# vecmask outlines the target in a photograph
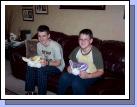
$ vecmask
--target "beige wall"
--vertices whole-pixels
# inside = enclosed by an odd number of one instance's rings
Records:
[[[14,34],[19,34],[19,31],[22,29],[29,29],[33,32],[31,33],[35,35],[37,27],[41,24],[45,24],[49,26],[51,30],[57,31],[65,33],[69,35],[73,35],[78,34],[81,29],[88,28],[92,29],[93,32],[95,37],[105,40],[116,40],[125,41],[124,32],[125,32],[124,29],[125,23],[123,17],[124,10],[124,6],[117,5],[117,6],[112,5],[106,6],[106,10],[83,10],[65,9],[59,9],[59,6],[56,5],[52,6],[48,6],[48,15],[35,14],[35,10],[33,5],[34,15],[34,20],[33,22],[29,21],[23,21],[22,16],[22,7],[20,6],[9,6],[5,8],[9,11],[12,11],[13,9],[14,17],[15,17],[14,22],[12,28],[12,32],[16,33]]]

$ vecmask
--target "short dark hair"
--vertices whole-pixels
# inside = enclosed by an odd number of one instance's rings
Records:
[[[43,31],[47,32],[48,35],[50,32],[50,30],[48,26],[44,25],[40,25],[37,30],[39,32],[45,32]]]
[[[89,29],[84,29],[80,31],[79,35],[80,37],[80,34],[84,34],[89,35],[89,36],[92,40],[93,37],[93,34],[91,30]]]

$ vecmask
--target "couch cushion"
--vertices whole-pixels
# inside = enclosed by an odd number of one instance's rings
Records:
[[[28,58],[36,55],[37,53],[37,44],[38,40],[37,39],[33,39],[31,40],[27,40],[25,41],[26,49],[26,57]]]

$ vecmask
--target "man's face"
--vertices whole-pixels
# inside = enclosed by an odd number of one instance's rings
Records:
[[[38,39],[42,44],[46,44],[48,41],[50,36],[51,35],[46,33],[48,32],[38,32]]]
[[[90,38],[89,35],[84,34],[80,34],[79,39],[79,44],[82,49],[84,49],[91,45],[91,44],[93,40],[93,39]]]

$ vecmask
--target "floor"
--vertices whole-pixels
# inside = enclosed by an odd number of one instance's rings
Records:
[[[24,95],[25,93],[24,89],[25,85],[25,82],[22,80],[20,80],[14,77],[13,76],[11,73],[11,69],[9,60],[5,60],[5,67],[6,65],[5,69],[6,73],[5,71],[5,88],[13,92],[14,93],[21,95]],[[50,95],[55,95],[55,93],[48,91],[47,90],[47,94]],[[36,90],[37,92],[37,87]]]

